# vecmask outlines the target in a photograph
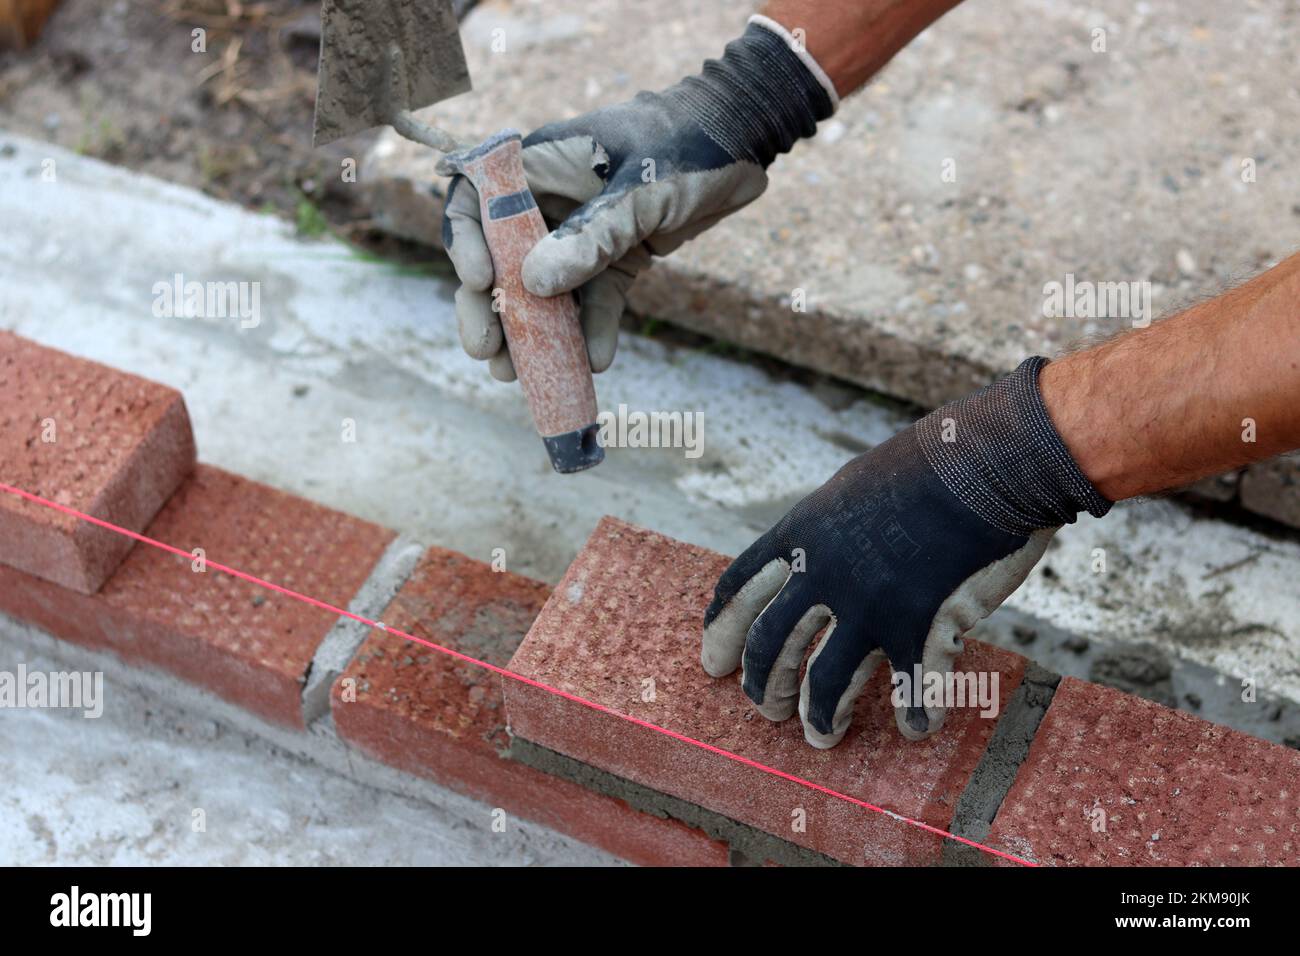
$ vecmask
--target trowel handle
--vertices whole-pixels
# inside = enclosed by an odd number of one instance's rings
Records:
[[[553,297],[538,297],[525,290],[521,276],[523,258],[549,232],[525,179],[519,132],[504,129],[476,148],[453,155],[456,165],[478,191],[481,204],[482,226],[494,269],[493,304],[499,311],[511,358],[536,425],[556,470],[565,473],[591,468],[603,459],[603,449],[597,442],[597,407],[588,356],[575,301],[569,292]]]

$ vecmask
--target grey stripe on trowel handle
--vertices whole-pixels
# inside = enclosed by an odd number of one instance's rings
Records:
[[[302,697],[304,722],[310,728],[313,723],[329,713],[331,688],[350,662],[371,629],[359,621],[341,616],[317,648],[307,675]],[[381,614],[411,574],[427,546],[406,535],[400,535],[387,548],[348,606],[350,612],[382,623]]]
[[[950,829],[957,836],[984,843],[995,817],[1028,753],[1031,744],[1062,677],[1030,660],[1022,681],[1012,696],[996,727],[987,747],[958,802]],[[953,840],[944,839],[943,866],[988,866],[994,860],[989,854]]]

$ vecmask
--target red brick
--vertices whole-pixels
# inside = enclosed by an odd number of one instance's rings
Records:
[[[142,531],[195,465],[195,448],[184,398],[173,389],[0,332],[0,481],[137,532]],[[0,493],[0,562],[86,594],[97,590],[132,548],[132,539],[13,495]],[[55,441],[43,441],[46,421],[52,422]]]
[[[951,711],[943,731],[926,741],[912,744],[898,734],[889,695],[887,667],[880,670],[858,704],[853,728],[839,746],[822,752],[805,744],[798,717],[775,725],[755,713],[740,688],[738,675],[714,681],[698,663],[702,615],[727,558],[606,517],[602,521],[553,594],[510,665],[522,675],[873,804],[944,829],[996,723],[971,708]],[[517,682],[506,682],[506,701],[513,733],[635,782],[667,793],[852,864],[929,864],[940,860],[941,838],[912,826]],[[1023,676],[1024,658],[970,640],[957,668],[1000,673],[1000,706],[1004,706]],[[806,810],[807,832],[792,832],[792,812]],[[642,700],[644,679],[655,681],[655,700]]]
[[[210,568],[198,574],[186,559],[140,543],[96,595],[81,595],[12,569],[0,567],[0,608],[67,640],[114,652],[129,662],[157,666],[268,719],[292,727],[302,728],[301,688],[316,648],[338,616]],[[200,546],[208,559],[345,608],[395,535],[387,530],[208,466],[199,466],[145,532],[148,536],[188,551]]]
[[[528,818],[641,865],[726,865],[728,847],[683,824],[643,813],[625,803],[504,757],[508,743],[499,675],[397,636],[374,631],[334,687],[332,709],[338,735],[370,757],[505,810],[508,815]],[[452,552],[435,548],[427,553],[382,616],[385,625],[503,667],[547,598],[548,588],[539,582],[492,568]],[[344,699],[347,688],[355,689],[355,700]]]
[[[1039,862],[1062,865],[1300,865],[1300,753],[1150,702],[1076,679],[1066,678],[1058,689],[1026,759],[990,830],[989,843]],[[1104,820],[1105,830],[1094,829],[1094,821]]]

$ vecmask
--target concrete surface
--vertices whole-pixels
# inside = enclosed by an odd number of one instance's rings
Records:
[[[78,711],[12,710],[0,711],[0,775],[7,783],[0,795],[0,865],[613,865],[619,860],[523,820],[508,819],[505,832],[493,832],[491,808],[424,781],[417,781],[351,753],[327,733],[300,734],[286,731],[166,675],[124,667],[112,656],[65,645],[0,614],[0,669],[12,672],[19,660],[37,670],[98,670],[105,673],[103,717],[85,720]],[[194,831],[195,810],[202,810],[203,831]]]
[[[187,398],[203,460],[483,560],[501,555],[509,569],[555,582],[604,512],[716,550],[735,554],[848,457],[885,438],[906,421],[848,388],[781,381],[750,365],[627,335],[614,369],[596,380],[602,408],[697,411],[705,416],[705,454],[688,460],[680,449],[611,449],[605,464],[589,473],[561,478],[551,472],[517,388],[496,383],[458,348],[447,283],[360,257],[338,243],[296,241],[287,225],[39,143],[0,133],[0,221],[15,224],[0,254],[0,328],[179,387]],[[1205,519],[1168,500],[1123,504],[1103,521],[1086,519],[1062,532],[1042,565],[992,621],[1002,631],[1038,627],[1040,636],[1022,650],[1058,672],[1072,673],[1109,647],[1148,643],[1176,664],[1191,663],[1228,697],[1244,676],[1255,680],[1260,703],[1236,707],[1252,714],[1293,713],[1300,699],[1295,584],[1300,567],[1300,545],[1225,522]],[[151,288],[178,272],[203,281],[260,281],[262,321],[245,330],[239,321],[155,318]],[[44,159],[55,159],[57,182],[40,180]],[[341,441],[344,418],[355,422],[356,443]],[[1083,638],[1085,651],[1060,651],[1061,642]],[[1104,548],[1106,571],[1093,572],[1096,548]],[[1238,723],[1227,709],[1212,719]]]
[[[1240,480],[1240,498],[1242,505],[1251,511],[1295,527],[1300,527],[1300,453],[1293,453],[1248,467]]]
[[[1211,0],[1153,0],[1104,8],[1061,0],[971,0],[923,33],[809,141],[775,163],[767,195],[661,262],[634,287],[634,309],[928,406],[962,395],[1034,353],[1052,354],[1077,339],[1126,327],[1129,318],[1046,318],[1043,287],[1050,282],[1149,282],[1156,315],[1277,262],[1300,246],[1300,209],[1293,192],[1300,175],[1300,97],[1290,68],[1300,55],[1300,9],[1284,0],[1224,4]],[[525,130],[674,83],[722,50],[758,5],[754,0],[628,2],[621,0],[494,0],[471,11],[461,29],[475,90],[431,108],[429,114],[466,139],[509,125]],[[389,133],[378,141],[363,170],[381,210],[378,218],[397,231],[436,243],[438,201],[426,198],[430,186],[441,189],[430,152]],[[790,310],[795,289],[805,290],[807,314]]]

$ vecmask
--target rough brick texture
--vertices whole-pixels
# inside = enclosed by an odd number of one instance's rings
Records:
[[[173,389],[0,332],[0,481],[134,531],[141,532],[194,467],[195,449],[188,415],[182,396]],[[82,593],[95,593],[131,549],[131,539],[41,505],[0,492],[0,562]]]
[[[129,662],[157,666],[274,722],[302,728],[301,688],[316,648],[337,616],[213,569],[197,573],[189,560],[140,543],[96,595],[80,595],[13,569],[0,567],[0,608],[67,640],[114,652]],[[144,533],[186,551],[202,547],[207,558],[341,607],[346,607],[393,537],[393,532],[211,467],[199,466]]]
[[[1300,865],[1300,753],[1113,690],[1067,677],[1058,689],[1027,757],[993,824],[987,841],[994,846],[1043,863],[1063,865]]]
[[[332,712],[338,735],[370,757],[486,802],[484,826],[489,826],[491,808],[505,809],[507,816],[529,818],[639,864],[726,865],[727,847],[678,822],[645,814],[621,802],[504,757],[508,743],[499,675],[394,635],[376,631],[369,636],[333,689]],[[505,665],[548,596],[547,586],[441,549],[431,549],[382,615],[385,625],[498,666]]]
[[[727,558],[606,517],[602,521],[546,605],[510,665],[522,675],[887,809],[944,829],[996,723],[973,708],[953,709],[942,732],[924,743],[909,743],[898,734],[889,697],[888,668],[881,668],[860,700],[849,736],[835,749],[820,752],[805,744],[797,717],[776,725],[758,716],[740,690],[738,676],[711,680],[698,664],[702,617],[716,579],[729,562]],[[511,730],[521,737],[851,864],[930,864],[940,860],[942,839],[915,827],[517,682],[505,683]],[[1002,707],[1023,676],[1024,658],[971,640],[956,666],[963,670],[998,672]],[[800,808],[806,813],[806,831],[795,828]]]

